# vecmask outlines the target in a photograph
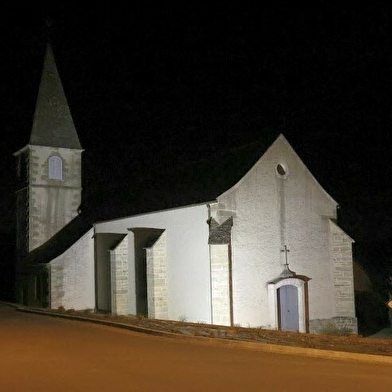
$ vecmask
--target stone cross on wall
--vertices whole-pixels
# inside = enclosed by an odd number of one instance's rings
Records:
[[[285,265],[287,266],[289,265],[288,260],[288,254],[290,251],[287,246],[288,245],[284,245],[283,249],[280,251],[285,253]]]

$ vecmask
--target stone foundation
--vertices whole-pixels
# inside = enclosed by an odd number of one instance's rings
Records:
[[[328,334],[340,334],[338,333],[346,334],[347,332],[353,334],[357,334],[358,332],[357,318],[353,317],[335,317],[328,319],[317,319],[309,321],[309,332],[312,333],[319,334],[323,333]]]

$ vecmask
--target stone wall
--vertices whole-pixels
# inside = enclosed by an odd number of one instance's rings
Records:
[[[335,306],[335,316],[334,320],[338,319],[349,320],[355,318],[354,282],[353,272],[352,249],[352,239],[339,228],[333,221],[330,222],[331,234],[331,250],[333,261],[334,290]],[[354,329],[353,332],[357,333],[356,321],[351,323]]]
[[[147,275],[147,285],[148,307],[148,315],[150,318],[163,319],[168,319],[168,292],[167,269],[166,235],[166,232],[163,232],[156,242],[150,247],[146,249]]]
[[[51,308],[56,309],[64,305],[62,300],[64,296],[63,273],[63,266],[59,262],[50,267],[51,275]]]
[[[129,314],[129,280],[128,276],[129,272],[128,261],[128,237],[125,237],[115,249],[110,252],[111,278],[112,287],[111,298],[112,302],[111,307],[112,314],[125,315]]]
[[[220,325],[230,325],[230,304],[229,271],[229,245],[222,244],[224,245],[210,245],[211,269],[211,290],[212,312],[212,323]]]
[[[352,251],[352,244],[353,240],[331,220],[330,222],[331,244],[331,250],[332,260],[334,300],[335,317],[322,319],[314,319],[309,321],[309,333],[318,333],[345,334],[350,333],[354,334],[358,333],[357,319],[355,315],[354,286]]]
[[[320,319],[310,320],[309,325],[309,332],[312,333],[334,334],[338,335],[343,334],[357,334],[358,328],[357,323],[357,319],[354,317],[336,317],[328,319]]]
[[[61,148],[34,146],[31,149],[30,157],[29,212],[29,249],[31,251],[45,242],[53,236],[74,218],[77,216],[81,200],[81,151]],[[62,180],[49,179],[49,170],[48,161],[51,156],[56,156],[62,159],[63,175]]]
[[[83,310],[84,309],[95,309],[94,265],[94,249],[93,230],[91,229],[72,246],[66,251],[55,259],[49,264],[50,272],[50,307],[56,309],[61,306],[67,309]]]

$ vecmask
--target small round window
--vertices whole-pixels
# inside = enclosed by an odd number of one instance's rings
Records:
[[[287,170],[285,166],[286,165],[280,164],[279,164],[276,166],[276,170],[277,174],[281,177],[283,177],[287,176]]]

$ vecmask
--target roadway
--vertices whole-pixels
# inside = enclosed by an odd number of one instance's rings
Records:
[[[13,308],[0,304],[0,391],[8,392],[47,391],[84,391],[108,391],[112,392],[133,391],[226,391],[318,391],[375,391],[379,392],[390,391],[392,387],[392,372],[391,365],[266,353],[229,345],[216,345],[211,340],[193,339],[177,339],[147,335],[106,326],[19,312]]]

